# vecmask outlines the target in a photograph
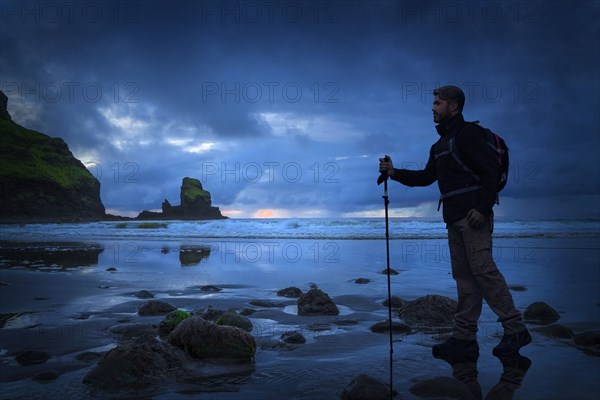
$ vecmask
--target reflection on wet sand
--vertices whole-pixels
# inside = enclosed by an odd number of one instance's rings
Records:
[[[503,366],[503,371],[497,384],[483,397],[482,390],[478,380],[477,362],[479,357],[479,352],[475,352],[452,358],[447,358],[439,357],[451,365],[453,373],[453,377],[464,384],[468,389],[472,399],[499,400],[508,400],[513,399],[515,391],[519,388],[532,362],[529,358],[523,356],[517,352],[507,356],[497,357]]]
[[[74,243],[35,242],[29,243],[17,242],[2,242],[0,245],[0,268],[23,268],[37,270],[43,270],[62,271],[74,268],[94,266],[98,264],[99,256],[105,250],[100,244],[94,243]]]
[[[204,260],[208,258],[211,252],[211,247],[204,245],[181,245],[179,252],[179,258],[181,266],[195,266]]]

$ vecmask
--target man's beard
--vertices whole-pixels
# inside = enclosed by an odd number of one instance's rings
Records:
[[[450,113],[448,112],[442,112],[444,113],[439,113],[435,114],[434,112],[434,123],[436,123],[438,124],[450,118]]]

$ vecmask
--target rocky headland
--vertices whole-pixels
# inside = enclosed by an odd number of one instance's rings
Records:
[[[9,223],[34,222],[69,222],[99,220],[105,217],[105,209],[100,198],[100,183],[71,152],[65,142],[60,138],[54,138],[39,132],[25,128],[13,121],[7,110],[7,96],[0,91],[0,135],[2,142],[0,149],[0,222]]]
[[[210,192],[204,190],[200,181],[194,178],[186,177],[183,178],[180,190],[180,205],[174,207],[166,198],[162,204],[162,212],[143,211],[135,218],[142,220],[203,220],[224,219],[228,218],[221,214],[219,208],[211,205],[212,201]]]

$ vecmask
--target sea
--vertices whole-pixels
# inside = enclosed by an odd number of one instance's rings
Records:
[[[110,221],[82,223],[33,224],[0,225],[0,240],[20,241],[67,240],[140,239],[146,240],[159,239],[191,240],[198,239],[290,239],[341,240],[380,240],[386,238],[386,223],[384,218],[320,218],[310,219],[287,218],[283,219],[233,219],[202,221],[134,221],[118,222]],[[494,237],[500,238],[600,238],[600,220],[509,220],[495,222]],[[446,225],[439,220],[389,218],[388,223],[389,239],[442,239],[447,237]]]

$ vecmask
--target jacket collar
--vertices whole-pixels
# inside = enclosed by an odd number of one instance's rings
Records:
[[[464,125],[465,121],[461,112],[449,119],[442,122],[435,126],[437,131],[440,136],[444,136],[457,130]]]

